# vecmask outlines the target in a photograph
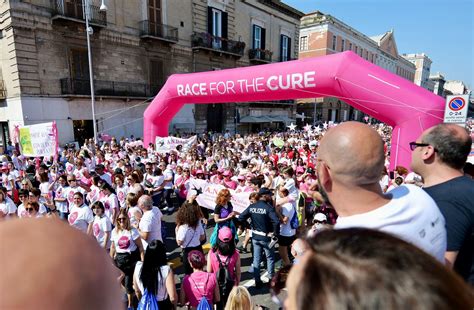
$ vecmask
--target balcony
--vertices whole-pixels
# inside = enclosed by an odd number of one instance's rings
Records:
[[[85,23],[84,13],[82,4],[82,0],[53,0],[52,20],[59,22],[66,22]],[[107,23],[106,16],[106,12],[99,11],[99,6],[91,5],[90,18],[89,22],[91,26],[101,27],[106,27]]]
[[[221,54],[225,54],[240,58],[244,55],[245,43],[240,41],[228,40],[230,39],[219,37],[215,37],[208,33],[197,33],[195,32],[192,36],[191,41],[193,50],[206,50],[219,53]]]
[[[163,85],[161,84],[157,84],[135,83],[111,81],[95,80],[94,83],[95,96],[105,96],[128,97],[141,97],[146,98],[153,97],[158,94],[159,91]],[[90,85],[89,80],[79,79],[64,78],[60,79],[61,89],[61,95],[85,95],[90,96]]]
[[[6,88],[3,80],[0,80],[0,100],[2,100],[6,99]]]
[[[274,53],[268,50],[258,49],[250,49],[249,52],[249,61],[253,63],[271,63],[272,61],[272,54]]]
[[[143,39],[155,39],[172,43],[178,43],[178,28],[163,24],[158,24],[147,20],[139,22],[140,36]]]

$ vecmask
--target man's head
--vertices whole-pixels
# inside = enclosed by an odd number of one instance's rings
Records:
[[[151,197],[148,195],[143,195],[139,198],[138,203],[138,207],[142,210],[144,211],[151,210],[153,206],[153,202]]]
[[[0,275],[0,290],[2,294],[0,301],[0,309],[120,309],[122,293],[117,279],[120,273],[113,265],[107,254],[98,245],[94,239],[62,222],[54,219],[24,219],[2,222],[0,229],[0,257],[8,257],[9,261],[16,262],[3,270]],[[53,289],[55,298],[50,295]]]
[[[318,181],[329,198],[338,193],[333,193],[334,184],[338,184],[344,187],[362,187],[377,184],[384,166],[384,151],[382,139],[378,133],[369,126],[358,122],[346,122],[328,130],[321,141],[319,146],[317,171],[318,173]]]
[[[457,170],[461,170],[464,166],[471,150],[472,140],[468,131],[464,128],[455,124],[440,124],[424,131],[420,137],[415,142],[409,145],[413,149],[411,166],[412,170],[424,177],[434,168],[438,169],[445,167]]]

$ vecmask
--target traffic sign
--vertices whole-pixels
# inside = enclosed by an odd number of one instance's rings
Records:
[[[468,109],[469,103],[469,95],[455,95],[453,96],[447,96],[446,100],[446,104],[444,118],[444,123],[465,124],[467,116]]]

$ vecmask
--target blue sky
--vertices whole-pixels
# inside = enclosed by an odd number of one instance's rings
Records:
[[[447,80],[461,80],[474,89],[474,28],[473,22],[474,16],[474,0],[468,0],[283,0],[283,2],[296,8],[305,13],[309,13],[318,10],[326,14],[330,14],[363,33],[369,36],[381,34],[393,28],[399,53],[426,53],[432,60],[431,73],[442,72]]]

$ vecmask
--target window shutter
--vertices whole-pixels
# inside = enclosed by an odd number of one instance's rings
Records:
[[[256,25],[252,25],[252,49],[256,49],[257,48],[255,44],[256,30]]]
[[[208,18],[207,22],[208,32],[209,34],[213,34],[213,16],[212,7],[208,7]]]
[[[280,35],[280,51],[279,53],[280,57],[280,61],[283,61],[284,57],[283,59],[283,35]]]
[[[266,30],[265,28],[261,28],[261,49],[264,50],[266,49],[266,43],[265,45],[266,39]]]
[[[227,39],[228,37],[228,13],[226,12],[222,12],[222,37]]]
[[[288,37],[287,42],[288,42],[287,51],[287,60],[291,60],[291,38]]]

